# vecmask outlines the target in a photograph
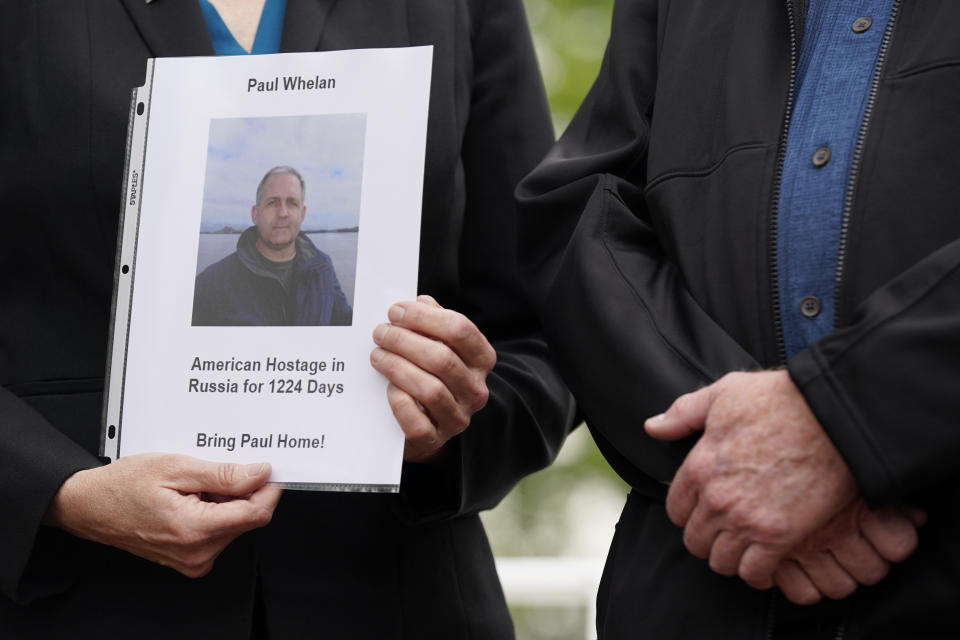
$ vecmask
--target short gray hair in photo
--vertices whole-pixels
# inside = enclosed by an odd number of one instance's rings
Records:
[[[301,187],[301,205],[303,205],[305,198],[305,182],[299,171],[291,166],[282,165],[273,167],[265,173],[258,185],[256,192],[256,199],[255,203],[258,207],[262,197],[264,185],[266,181],[270,176],[278,174],[289,174],[294,176],[299,180]]]

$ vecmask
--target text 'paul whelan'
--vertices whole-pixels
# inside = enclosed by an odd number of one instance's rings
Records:
[[[337,86],[335,78],[322,78],[318,76],[307,78],[297,75],[293,76],[276,77],[271,80],[260,80],[256,78],[248,78],[247,92],[299,91],[333,89]]]

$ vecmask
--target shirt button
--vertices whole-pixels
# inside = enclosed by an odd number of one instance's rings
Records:
[[[821,147],[816,150],[812,156],[812,163],[814,167],[819,168],[825,166],[829,162],[831,155],[830,149],[826,147]]]
[[[803,316],[810,318],[816,317],[820,313],[821,307],[821,302],[816,296],[805,296],[800,303],[800,310]]]
[[[860,17],[853,22],[851,26],[853,32],[858,34],[863,33],[867,31],[871,28],[872,24],[872,19],[868,17]]]

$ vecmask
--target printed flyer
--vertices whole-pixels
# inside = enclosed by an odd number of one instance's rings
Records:
[[[107,389],[101,453],[111,459],[143,452],[181,453],[209,460],[272,463],[272,481],[291,488],[345,491],[398,491],[404,438],[385,396],[386,380],[369,365],[373,328],[384,321],[390,304],[416,296],[421,202],[432,47],[204,58],[164,58],[148,61],[145,85],[134,90],[130,120]]]

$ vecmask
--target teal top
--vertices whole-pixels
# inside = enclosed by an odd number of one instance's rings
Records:
[[[261,15],[252,49],[250,54],[267,54],[279,52],[286,4],[286,0],[266,0]],[[204,14],[214,49],[217,55],[247,55],[247,51],[242,48],[226,25],[215,7],[207,0],[198,0]]]

